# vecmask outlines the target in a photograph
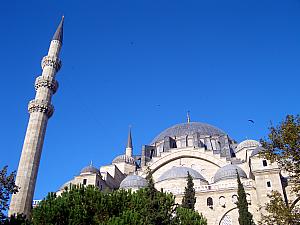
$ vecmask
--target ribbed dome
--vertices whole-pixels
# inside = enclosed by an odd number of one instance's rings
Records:
[[[172,137],[177,137],[196,134],[194,133],[198,132],[201,135],[207,135],[211,136],[215,135],[220,136],[225,134],[226,133],[221,130],[211,125],[205,123],[195,122],[190,122],[192,123],[187,123],[177,124],[165,130],[153,139],[152,143],[162,140],[167,136]]]
[[[244,141],[243,141],[239,144],[238,145],[236,149],[236,152],[238,152],[242,150],[244,148],[255,148],[261,145],[260,144],[258,141],[254,140],[246,140]]]
[[[185,167],[173,167],[165,172],[159,177],[157,181],[159,182],[165,180],[175,179],[182,178],[187,178],[187,171],[193,178],[194,179],[199,179],[203,181],[207,182],[203,176],[198,172],[195,170],[191,168]]]
[[[142,188],[147,187],[147,183],[148,184],[146,179],[140,176],[136,175],[128,175],[120,184],[120,188],[125,189],[138,189]]]
[[[214,182],[217,182],[221,180],[234,179],[238,178],[237,177],[237,171],[241,178],[247,178],[247,176],[245,172],[239,167],[235,165],[231,165],[231,164],[220,168],[216,173],[214,176]]]
[[[113,159],[112,163],[118,163],[125,162],[131,164],[135,165],[133,164],[135,164],[135,159],[132,157],[125,155],[121,155],[117,156],[117,157]]]
[[[85,173],[100,173],[100,171],[96,168],[91,165],[85,167],[81,170],[80,174]]]

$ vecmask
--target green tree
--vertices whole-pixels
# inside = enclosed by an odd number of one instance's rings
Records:
[[[146,172],[147,172],[146,179],[148,183],[148,184],[147,188],[150,196],[152,198],[154,197],[157,191],[154,184],[154,180],[153,178],[151,169],[148,166]]]
[[[296,202],[298,202],[300,198],[300,115],[287,115],[285,119],[276,126],[271,125],[267,139],[262,139],[261,143],[265,150],[260,153],[260,157],[266,158],[272,162],[278,162],[279,168],[288,173],[288,182],[291,187],[291,192],[296,196],[296,200],[293,202],[286,202],[279,192],[274,192],[269,196],[270,202],[265,205],[266,215],[262,216],[261,224],[300,224],[299,214],[299,210],[296,206]]]
[[[190,220],[195,219],[195,221],[205,221],[203,216],[191,210],[187,211],[177,211],[178,207],[173,196],[174,195],[156,191],[151,198],[148,188],[142,189],[135,192],[120,190],[105,193],[92,186],[72,186],[64,192],[60,196],[50,193],[37,207],[33,209],[32,218],[32,223],[35,225],[61,224],[60,225],[74,224],[89,225],[99,224],[103,225],[110,224],[133,224],[138,225],[142,224],[153,225],[174,225],[181,224],[188,225]],[[207,223],[196,223],[201,225]]]
[[[267,211],[267,215],[262,215],[261,220],[259,223],[261,225],[293,225],[300,224],[300,216],[299,211],[300,209],[296,207],[294,203],[286,204],[286,203],[283,199],[281,194],[277,191],[272,191],[272,193],[267,195],[270,199],[270,202],[266,204],[265,209]]]
[[[283,121],[277,126],[271,126],[269,129],[268,140],[261,140],[262,145],[266,150],[259,155],[273,162],[277,162],[280,168],[289,173],[289,183],[292,184],[292,192],[299,197],[300,195],[300,116],[287,115],[284,121]]]
[[[196,202],[195,191],[194,186],[193,179],[189,172],[187,172],[187,187],[186,185],[184,195],[182,201],[182,207],[185,208],[194,210],[194,207]]]
[[[176,223],[173,224],[190,225],[207,225],[207,221],[202,214],[200,214],[197,212],[191,209],[180,207],[179,206],[176,210]]]
[[[7,175],[7,165],[0,170],[0,222],[2,222],[7,219],[4,213],[4,212],[8,210],[9,207],[8,202],[11,195],[17,193],[18,189],[18,188],[15,184],[15,178],[16,174],[17,173],[13,172],[9,175]]]
[[[246,193],[244,189],[243,185],[241,182],[240,177],[238,173],[238,171],[236,171],[237,175],[238,191],[238,197],[237,206],[239,214],[239,219],[238,217],[239,223],[241,225],[252,225],[254,224],[252,215],[248,210],[248,203],[246,197]]]

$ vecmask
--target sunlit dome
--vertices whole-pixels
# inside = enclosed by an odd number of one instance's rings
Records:
[[[254,140],[245,140],[243,141],[239,144],[238,145],[236,149],[236,152],[238,152],[245,148],[255,148],[260,146],[260,143],[258,141]]]
[[[216,173],[214,176],[214,182],[217,182],[221,180],[233,179],[237,179],[237,171],[241,178],[247,178],[247,176],[243,169],[235,165],[230,164],[220,168]]]
[[[83,173],[100,173],[100,171],[98,169],[91,165],[84,167],[81,171],[80,173],[82,174]]]
[[[119,163],[123,162],[127,163],[132,164],[134,165],[135,163],[135,159],[133,157],[125,155],[120,155],[116,157],[115,157],[112,162],[113,163]]]
[[[128,175],[120,184],[120,188],[123,189],[138,189],[142,188],[147,187],[147,183],[148,184],[146,179],[140,176],[136,175]]]
[[[225,135],[225,132],[216,127],[213,126],[205,123],[195,122],[191,122],[189,123],[185,123],[177,124],[171,127],[166,129],[153,139],[152,143],[154,143],[163,140],[166,136],[173,137],[177,137],[189,135],[194,135],[192,134],[198,133],[201,135],[215,136],[220,136]]]
[[[174,179],[183,178],[187,178],[189,171],[189,173],[193,178],[194,179],[199,179],[205,182],[207,182],[203,176],[198,172],[195,170],[191,168],[185,167],[181,166],[183,167],[173,167],[165,172],[159,177],[157,181],[159,182],[161,181]]]

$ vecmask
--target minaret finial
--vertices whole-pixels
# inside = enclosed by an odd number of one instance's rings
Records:
[[[190,111],[187,111],[187,123],[190,123],[191,122],[190,115]]]
[[[60,23],[61,24],[59,24],[55,33],[52,39],[53,40],[57,40],[61,42],[62,44],[63,42],[63,27],[64,21],[64,17],[63,15]]]
[[[93,165],[93,161],[91,159],[90,166],[91,168]]]

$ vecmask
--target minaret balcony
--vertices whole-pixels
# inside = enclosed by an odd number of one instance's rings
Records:
[[[41,87],[45,87],[51,89],[53,94],[55,94],[58,88],[58,82],[54,79],[50,77],[48,77],[40,76],[36,78],[35,85],[35,90],[36,90]]]
[[[28,111],[29,113],[38,112],[45,113],[48,117],[49,118],[53,115],[54,109],[53,105],[46,101],[38,99],[33,99],[35,100],[30,101],[28,105]]]
[[[62,63],[60,59],[58,57],[52,56],[46,55],[48,56],[43,57],[41,65],[41,66],[43,70],[45,66],[49,66],[55,68],[55,69],[57,73],[60,69],[62,65]]]

